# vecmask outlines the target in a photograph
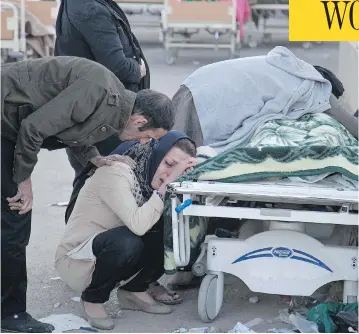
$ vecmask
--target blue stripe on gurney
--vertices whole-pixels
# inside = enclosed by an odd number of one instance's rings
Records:
[[[240,262],[247,260],[254,259],[254,258],[258,258],[273,257],[273,255],[271,254],[260,254],[256,255],[250,256],[243,258],[245,257],[239,258],[235,261],[232,264]]]
[[[272,257],[272,254],[268,253],[270,254],[263,254],[256,254],[258,253],[265,251],[269,251],[272,250],[272,247],[268,247],[266,248],[258,249],[245,254],[233,262],[232,263],[232,264],[240,262],[246,260],[254,258],[267,257]],[[252,255],[254,254],[258,255]]]
[[[305,252],[295,249],[293,249],[293,252],[307,257],[303,257],[295,255],[288,257],[290,259],[297,260],[312,264],[316,266],[320,267],[332,273],[334,272],[326,265],[321,261],[315,257]],[[259,254],[257,253],[270,251],[274,248],[272,247],[266,247],[268,248],[263,248],[252,251],[245,254],[238,258],[234,261],[231,263],[233,264],[252,259],[259,258],[270,258],[274,257],[272,253],[265,253]]]
[[[331,272],[333,272],[332,270],[321,261],[315,257],[309,254],[299,250],[293,249],[294,252],[305,256],[310,258],[312,260],[306,259],[302,257],[294,256],[290,257],[293,259],[300,260],[310,263],[311,263],[318,266]],[[315,261],[312,261],[313,259]]]

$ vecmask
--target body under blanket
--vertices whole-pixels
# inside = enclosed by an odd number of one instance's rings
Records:
[[[295,177],[316,177],[325,175],[341,174],[354,185],[358,183],[358,141],[338,122],[326,114],[308,114],[295,121],[283,120],[269,121],[256,130],[250,142],[245,146],[237,146],[210,159],[196,167],[177,181],[212,180],[218,182],[238,183],[245,181],[264,179],[274,177],[278,178]],[[164,225],[165,269],[166,273],[172,273],[176,271],[173,255],[172,228],[170,202],[167,197],[165,204]],[[191,254],[198,254],[198,247],[203,241],[206,234],[206,227],[207,219],[199,217],[190,217]]]
[[[217,152],[222,152],[231,148],[248,143],[256,129],[267,121],[284,119],[293,120],[300,118],[304,114],[323,112],[331,108],[329,101],[331,95],[332,85],[311,65],[298,58],[288,48],[277,46],[265,56],[247,57],[214,63],[200,68],[190,75],[183,84],[191,92],[203,135],[203,145],[208,145],[215,148]]]

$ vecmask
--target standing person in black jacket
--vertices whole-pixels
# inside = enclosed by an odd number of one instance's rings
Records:
[[[56,32],[57,36],[55,48],[55,56],[74,56],[86,58],[99,63],[106,67],[114,73],[124,85],[126,89],[136,92],[142,89],[150,88],[150,77],[149,68],[138,41],[132,32],[126,16],[119,6],[113,0],[62,0],[57,19],[56,26]],[[102,155],[106,155],[113,151],[121,142],[116,135],[109,138],[96,144],[97,148]],[[76,177],[82,172],[82,167],[71,153],[67,150],[68,157],[71,165],[75,171]]]

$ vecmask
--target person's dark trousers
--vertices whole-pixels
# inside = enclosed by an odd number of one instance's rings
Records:
[[[26,311],[27,274],[26,267],[26,247],[29,241],[31,229],[31,211],[23,215],[19,215],[17,211],[11,211],[8,204],[7,197],[13,197],[17,192],[17,185],[12,181],[13,173],[13,166],[15,143],[12,142],[1,136],[1,269],[1,319]]]
[[[91,283],[87,289],[81,294],[84,301],[95,303],[103,303],[109,300],[110,293],[115,287],[117,283],[128,279],[138,273],[133,279],[120,288],[132,292],[143,292],[147,290],[150,283],[154,282],[164,274],[164,267],[163,232],[162,228],[155,231],[149,231],[143,236],[137,236],[126,227],[118,227],[102,233],[101,233],[93,239],[93,252],[96,257],[96,264]]]

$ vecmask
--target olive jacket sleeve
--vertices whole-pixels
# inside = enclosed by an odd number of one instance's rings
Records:
[[[17,184],[29,178],[38,160],[37,156],[45,139],[60,133],[76,124],[84,121],[94,113],[96,112],[96,102],[105,98],[106,92],[104,88],[84,79],[78,79],[71,84],[53,99],[35,111],[21,122],[14,154],[14,172],[13,181]],[[74,153],[81,156],[82,160],[89,160],[99,154],[95,147],[88,146],[86,147],[76,147]],[[93,99],[96,95],[96,101]]]

